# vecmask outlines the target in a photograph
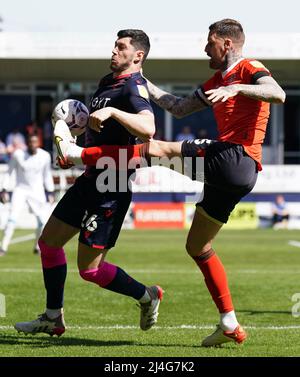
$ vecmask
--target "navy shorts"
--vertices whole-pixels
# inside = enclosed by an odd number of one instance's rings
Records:
[[[108,249],[114,246],[119,235],[123,222],[131,201],[132,194],[130,190],[126,192],[111,192],[101,193],[97,190],[95,179],[88,178],[83,175],[76,179],[75,183],[65,194],[59,202],[53,212],[54,216],[64,222],[76,228],[80,229],[79,241],[84,244],[93,248],[104,249]]]
[[[217,142],[212,144],[206,149],[206,153],[204,159],[204,195],[202,201],[196,204],[196,206],[202,207],[206,214],[218,222],[223,223],[227,222],[231,212],[239,201],[252,190],[256,182],[258,173],[257,164],[244,150],[242,145],[225,142]]]

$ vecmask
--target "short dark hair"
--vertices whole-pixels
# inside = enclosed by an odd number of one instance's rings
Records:
[[[130,37],[131,39],[130,43],[138,50],[142,50],[144,53],[143,63],[146,58],[149,52],[150,48],[150,43],[149,38],[145,32],[141,30],[137,29],[127,29],[123,30],[120,30],[117,34],[118,38],[123,38]]]
[[[245,39],[245,37],[242,25],[237,21],[232,19],[224,19],[214,23],[209,26],[210,33],[216,33],[218,36],[223,37],[228,37],[233,39],[236,41],[244,43]]]

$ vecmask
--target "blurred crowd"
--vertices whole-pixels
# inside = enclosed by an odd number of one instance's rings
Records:
[[[53,130],[52,125],[50,119],[43,124],[43,127],[39,127],[35,121],[34,121],[27,125],[22,129],[18,128],[12,129],[2,140],[0,137],[0,163],[6,163],[9,161],[10,157],[16,149],[26,149],[26,137],[33,134],[38,136],[39,142],[40,147],[52,154],[53,148]]]

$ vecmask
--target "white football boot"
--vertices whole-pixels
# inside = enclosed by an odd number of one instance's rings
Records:
[[[81,155],[83,148],[76,145],[76,137],[73,137],[67,124],[63,120],[59,120],[55,123],[54,130],[54,139],[56,146],[58,155],[60,162],[65,164],[67,166],[71,166],[75,164],[82,164]]]
[[[34,335],[38,333],[46,333],[52,336],[54,335],[61,336],[65,331],[65,323],[63,313],[58,316],[57,318],[51,319],[44,313],[40,315],[39,314],[38,318],[32,321],[15,323],[14,327],[18,332],[22,332],[27,335],[30,334]]]
[[[158,316],[158,310],[160,303],[162,300],[164,291],[163,291],[161,287],[157,286],[152,286],[146,288],[149,295],[151,299],[149,302],[145,303],[139,303],[138,307],[139,306],[141,310],[140,321],[140,328],[145,331],[149,329],[157,322]]]
[[[201,345],[204,347],[220,346],[221,344],[229,342],[234,342],[240,344],[245,341],[247,337],[247,333],[245,331],[242,327],[243,326],[238,325],[234,331],[225,331],[219,326],[221,325],[217,325],[217,329],[210,335],[203,340]]]

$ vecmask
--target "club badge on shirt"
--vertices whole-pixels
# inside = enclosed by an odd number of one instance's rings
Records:
[[[148,99],[149,99],[149,94],[147,90],[144,86],[140,85],[137,85],[138,91],[141,97]]]
[[[270,71],[260,62],[255,60],[253,61],[249,61],[249,62],[253,67],[258,68],[262,68],[268,71]]]

